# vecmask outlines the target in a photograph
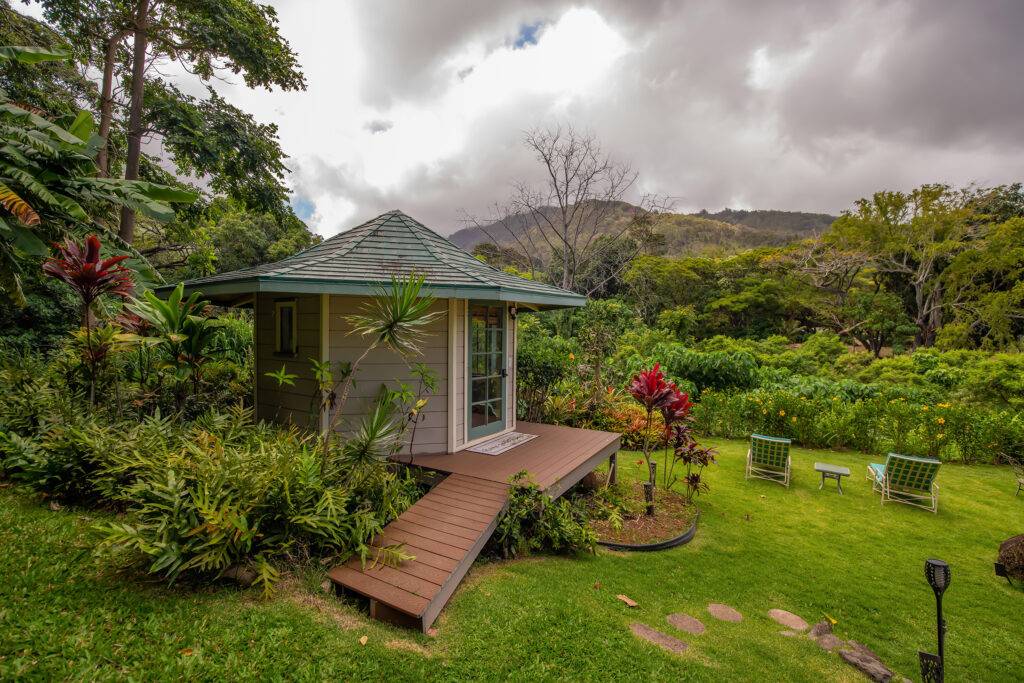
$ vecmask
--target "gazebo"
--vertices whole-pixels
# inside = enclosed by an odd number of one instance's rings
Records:
[[[448,476],[387,528],[377,544],[401,543],[415,558],[396,567],[363,567],[356,559],[333,569],[329,576],[341,587],[369,598],[372,616],[424,629],[429,627],[493,531],[506,504],[510,476],[524,470],[551,496],[558,496],[619,449],[619,434],[539,424],[516,423],[516,320],[522,312],[585,305],[585,296],[494,269],[402,212],[394,209],[282,261],[185,282],[185,288],[223,305],[253,307],[255,320],[255,404],[258,418],[285,422],[313,429],[328,429],[328,415],[318,413],[311,359],[341,363],[354,360],[366,346],[345,320],[396,278],[415,274],[424,278],[424,294],[432,296],[437,316],[431,321],[419,357],[440,379],[417,424],[416,441],[405,448],[404,461]],[[415,383],[407,361],[387,348],[376,348],[361,363],[358,380],[344,411],[352,418],[367,410],[382,386]],[[298,379],[284,387],[266,374],[283,368]]]

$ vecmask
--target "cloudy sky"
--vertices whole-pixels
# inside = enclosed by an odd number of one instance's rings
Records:
[[[1019,0],[787,1],[750,0],[549,2],[413,0],[274,0],[283,34],[299,54],[309,88],[300,94],[249,90],[238,81],[215,84],[218,90],[261,120],[276,123],[289,161],[296,210],[317,232],[328,236],[390,208],[401,208],[444,233],[459,228],[462,211],[483,215],[488,205],[507,196],[511,180],[539,178],[539,167],[521,144],[525,129],[564,122],[596,134],[610,153],[640,171],[636,192],[674,196],[678,209],[765,208],[837,212],[878,188],[909,188],[927,182],[998,184],[1024,179],[1024,91],[1020,81],[1024,55],[1024,3]]]

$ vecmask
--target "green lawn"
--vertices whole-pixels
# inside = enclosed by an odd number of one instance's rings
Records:
[[[438,622],[439,636],[434,639],[370,622],[355,608],[309,591],[320,579],[312,574],[291,581],[269,601],[233,588],[171,589],[119,575],[90,557],[85,537],[96,514],[74,509],[53,510],[12,488],[0,492],[0,680],[18,676],[45,679],[284,678],[366,680],[478,679],[619,680],[864,680],[841,661],[806,639],[785,638],[765,613],[773,606],[791,610],[813,623],[829,615],[837,620],[836,634],[865,643],[901,673],[917,679],[917,649],[934,649],[934,601],[921,572],[924,560],[933,555],[951,563],[954,578],[946,599],[948,679],[997,681],[1024,679],[1024,592],[993,576],[992,564],[999,541],[1024,530],[1024,496],[1016,498],[1008,468],[943,466],[939,515],[899,505],[880,506],[863,475],[867,456],[795,449],[793,488],[743,479],[744,442],[714,440],[721,448],[720,464],[709,472],[711,492],[701,499],[703,514],[697,539],[687,546],[658,554],[601,554],[575,559],[548,558],[476,565]],[[673,656],[633,637],[628,624],[638,620],[672,634],[664,616],[678,610],[700,617],[709,628],[703,636],[678,635],[692,645],[684,656]],[[821,492],[812,465],[816,459],[847,465],[854,471],[841,498],[831,487]],[[727,602],[746,615],[740,624],[716,622],[703,609],[708,602]],[[621,455],[624,475],[639,473],[630,455]],[[614,598],[621,592],[640,602],[632,611]]]

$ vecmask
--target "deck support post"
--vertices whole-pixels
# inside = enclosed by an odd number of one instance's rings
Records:
[[[617,482],[617,452],[612,454],[609,458],[609,470],[608,485],[615,485]]]

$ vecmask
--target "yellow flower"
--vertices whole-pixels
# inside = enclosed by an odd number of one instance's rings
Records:
[[[574,353],[570,352],[569,355],[569,359],[570,361],[574,361],[575,360],[575,356]]]
[[[940,403],[936,405],[938,406],[936,407],[947,408],[948,408],[952,405],[948,403]]]
[[[795,423],[797,422],[797,418],[798,417],[794,416],[791,418],[791,422]]]
[[[779,413],[779,415],[784,417],[786,413],[785,412],[784,410],[780,410]]]
[[[838,401],[839,399],[839,397],[837,396],[833,396],[831,400],[834,401]]]
[[[945,423],[945,419],[942,417],[941,417],[937,419],[937,423],[941,425]]]
[[[767,409],[763,409],[762,412],[765,415],[767,415]]]
[[[940,440],[944,439],[944,433],[939,433],[936,437]]]
[[[925,405],[921,407],[922,411],[928,411],[929,409],[930,408],[926,405]]]

